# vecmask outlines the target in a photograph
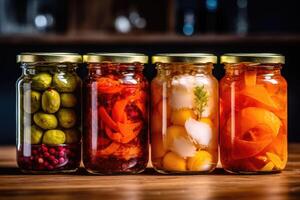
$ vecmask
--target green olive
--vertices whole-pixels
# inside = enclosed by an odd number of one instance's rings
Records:
[[[63,107],[67,107],[68,108],[73,107],[77,104],[77,100],[75,95],[71,93],[62,93],[60,97],[61,97],[61,103]]]
[[[53,89],[49,89],[45,91],[42,96],[42,108],[45,112],[50,113],[54,113],[58,111],[60,107],[61,102],[59,93],[55,90]]]
[[[47,130],[48,129],[52,129],[56,128],[58,124],[56,116],[52,114],[49,114],[41,112],[38,112],[34,114],[33,119],[36,125],[37,125],[42,128]]]
[[[35,113],[40,108],[40,104],[41,94],[39,92],[31,90],[27,90],[24,94],[23,100],[23,104],[25,112],[30,113]]]
[[[65,138],[66,140],[65,133],[63,131],[56,129],[52,130],[50,130],[46,131],[43,137],[43,144],[54,145],[62,144],[65,143]]]
[[[61,127],[66,128],[70,128],[74,126],[76,122],[76,114],[74,110],[66,108],[63,108],[59,110],[57,114],[58,120]]]
[[[76,89],[77,85],[77,78],[74,74],[70,73],[55,73],[53,77],[53,84],[56,89],[60,92],[72,92]]]
[[[51,86],[52,78],[53,77],[49,74],[45,72],[41,72],[43,73],[40,73],[36,75],[32,78],[32,85],[31,85],[33,89],[40,91],[45,90],[49,87]]]
[[[64,131],[66,138],[65,143],[68,144],[76,143],[78,142],[80,137],[80,133],[79,130],[75,129],[65,129]]]
[[[38,127],[34,125],[27,127],[24,129],[24,141],[26,141],[26,143],[31,144],[40,144],[42,140],[43,132],[43,130]]]

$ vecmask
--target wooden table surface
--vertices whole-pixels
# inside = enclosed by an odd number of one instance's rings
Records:
[[[190,199],[247,199],[256,200],[265,199],[272,200],[291,199],[300,200],[300,144],[289,144],[289,160],[288,165],[285,171],[279,174],[263,175],[231,175],[226,173],[221,169],[217,169],[213,174],[207,175],[191,175],[187,176],[169,175],[159,175],[150,168],[140,175],[106,176],[97,176],[89,175],[82,169],[74,175],[27,175],[23,174],[16,168],[14,147],[0,147],[0,199],[29,199],[33,200],[38,199],[49,200],[47,199],[64,200],[68,200],[83,199],[87,200],[102,199],[109,200],[120,199],[124,200],[128,199],[132,200],[179,199],[189,200]]]

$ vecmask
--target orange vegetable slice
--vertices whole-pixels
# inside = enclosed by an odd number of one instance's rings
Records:
[[[104,77],[97,79],[98,87],[98,91],[101,93],[111,94],[120,92],[122,89],[122,87],[119,81],[110,78]]]
[[[112,129],[116,131],[118,131],[118,126],[115,121],[113,121],[111,117],[109,115],[106,110],[103,106],[100,106],[99,109],[99,114],[101,118],[101,119],[104,123],[106,125]]]
[[[272,171],[272,169],[273,169],[275,165],[274,166],[273,162],[268,162],[267,164],[260,169],[260,171]]]
[[[258,154],[263,151],[265,147],[269,145],[272,141],[274,137],[273,136],[272,131],[269,127],[260,124],[249,130],[239,137],[235,137],[232,149],[232,155],[233,159],[242,159],[252,157]]]
[[[128,160],[139,157],[141,154],[142,153],[141,148],[139,144],[127,144],[123,145],[119,145],[121,146],[112,154],[115,156],[122,159]]]
[[[264,125],[270,128],[272,131],[273,136],[276,137],[282,124],[280,119],[273,113],[265,109],[256,107],[248,107],[243,109],[239,112],[238,121],[240,128],[239,132],[243,134],[245,133],[249,130],[259,125]]]
[[[279,156],[275,154],[270,152],[266,152],[266,155],[270,161],[274,164],[277,169],[283,169],[285,164],[280,158]]]
[[[273,109],[277,109],[278,106],[276,104],[272,99],[268,93],[268,92],[264,86],[260,85],[255,85],[257,86],[248,86],[243,89],[240,93],[240,96],[243,98],[247,98],[245,99],[244,99],[242,103],[248,102],[249,104],[260,106],[261,104],[266,106],[269,108]],[[251,101],[249,102],[247,101]]]
[[[246,86],[255,86],[256,84],[256,71],[254,70],[252,71],[247,71],[244,73],[245,83]]]
[[[109,146],[101,150],[97,151],[97,154],[95,155],[100,156],[108,156],[112,154],[116,151],[117,151],[117,150],[120,146],[120,144],[115,142],[112,142]]]
[[[105,127],[105,130],[108,137],[112,140],[119,143],[124,143],[122,144],[128,143],[134,139],[135,138],[136,138],[140,131],[142,127],[142,122],[132,123],[119,123],[118,121],[117,125],[119,130],[118,132],[113,132],[109,127]]]

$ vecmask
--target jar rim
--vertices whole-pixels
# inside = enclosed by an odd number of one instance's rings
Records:
[[[267,64],[285,64],[285,58],[283,55],[274,53],[229,53],[221,56],[221,63],[224,64],[232,64],[244,62],[256,63]]]
[[[181,63],[200,64],[211,63],[216,64],[217,62],[217,56],[213,55],[215,54],[203,53],[167,53],[163,54],[157,54],[153,56],[152,57],[152,63]]]
[[[25,52],[18,55],[17,56],[17,63],[82,63],[82,56],[76,53],[60,52]]]
[[[148,62],[148,56],[144,54],[138,53],[88,53],[83,56],[83,62],[86,63],[138,63],[147,64]]]

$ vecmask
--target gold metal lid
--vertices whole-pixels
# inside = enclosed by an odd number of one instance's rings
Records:
[[[231,53],[229,54],[225,54],[221,56],[221,63],[228,63],[230,64],[243,62],[260,63],[279,64],[284,64],[285,62],[285,58],[284,56],[280,54],[268,53]]]
[[[105,62],[118,63],[132,63],[136,62],[145,64],[148,63],[148,56],[144,55],[146,54],[132,53],[89,53],[83,56],[83,61],[86,63],[101,63]]]
[[[35,53],[22,53],[18,55],[17,56],[17,62],[20,63],[20,62],[25,63],[34,63],[38,62],[45,63],[52,63],[50,62],[59,63],[81,63],[82,61],[82,56],[76,53],[55,52],[48,53],[46,52],[37,52]]]
[[[166,54],[157,54],[152,57],[152,63],[191,63],[195,64],[199,63],[211,63],[216,64],[217,62],[217,56],[213,55],[214,54],[200,53],[170,53]]]

